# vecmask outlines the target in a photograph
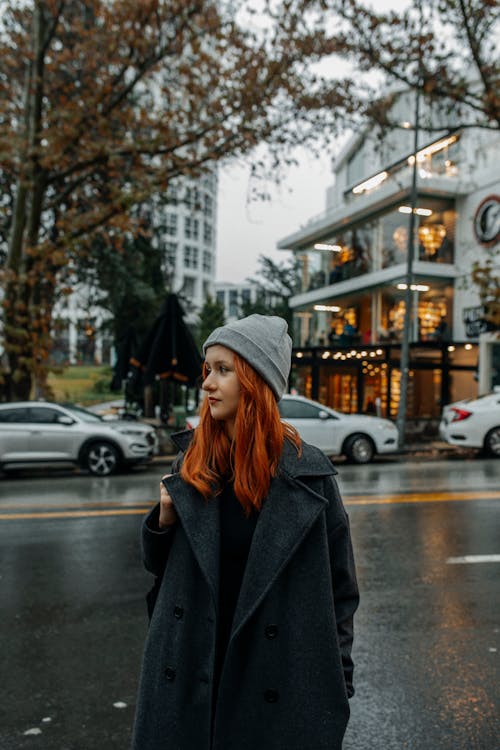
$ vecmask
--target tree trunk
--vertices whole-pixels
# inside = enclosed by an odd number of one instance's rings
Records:
[[[30,397],[34,372],[39,369],[37,359],[37,341],[40,331],[40,310],[37,304],[39,280],[34,283],[29,273],[35,263],[45,187],[45,179],[38,162],[43,98],[44,50],[45,21],[41,5],[37,2],[33,15],[33,58],[26,68],[24,97],[26,146],[25,151],[20,157],[25,167],[19,178],[16,188],[15,207],[6,264],[5,324],[4,328],[6,357],[8,364],[6,375],[6,391],[10,400],[24,400]]]

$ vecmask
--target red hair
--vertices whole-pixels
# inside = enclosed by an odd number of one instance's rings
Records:
[[[285,439],[290,440],[300,454],[301,440],[295,428],[281,421],[275,397],[271,389],[254,369],[241,357],[234,352],[234,368],[240,384],[240,394],[234,428],[234,439],[230,441],[224,421],[212,419],[207,398],[203,400],[200,412],[200,422],[185,456],[181,471],[182,478],[196,489],[207,499],[220,492],[226,480],[234,479],[234,493],[248,515],[253,508],[259,510],[268,493],[271,480],[276,474]]]

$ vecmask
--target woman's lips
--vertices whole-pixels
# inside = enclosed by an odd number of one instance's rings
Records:
[[[208,400],[210,404],[216,403],[219,402],[219,399],[214,399],[216,398],[209,397]]]

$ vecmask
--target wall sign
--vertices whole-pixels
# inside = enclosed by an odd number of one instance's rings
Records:
[[[491,246],[500,241],[500,196],[496,195],[490,195],[482,201],[476,211],[474,218],[474,230],[476,237],[480,243],[487,246]]]
[[[491,325],[484,317],[486,310],[484,305],[480,305],[475,307],[464,308],[462,312],[462,317],[467,337],[472,338],[477,338],[479,334],[491,330]]]

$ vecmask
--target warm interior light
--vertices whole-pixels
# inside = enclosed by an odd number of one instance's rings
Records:
[[[314,305],[314,310],[324,312],[339,312],[341,308],[337,306],[333,306],[317,304],[318,305]]]
[[[343,248],[339,245],[335,245],[326,243],[317,243],[315,244],[314,245],[314,249],[319,250],[324,250],[336,252],[340,252]]]
[[[417,162],[422,162],[428,157],[446,148],[454,143],[459,139],[456,135],[436,141],[436,142],[417,152]],[[413,155],[408,158],[408,164],[413,165],[415,159]]]
[[[410,129],[412,126],[410,122],[409,121],[405,121],[401,123],[401,126],[406,129]]]
[[[427,256],[431,256],[435,254],[446,236],[446,229],[444,225],[438,224],[422,225],[418,231],[418,237],[425,250]]]
[[[415,208],[413,212],[418,215],[423,216],[429,216],[433,213],[431,209],[423,208]],[[398,209],[399,212],[405,214],[411,214],[413,209],[409,206],[400,206]]]
[[[355,194],[359,194],[372,189],[376,187],[382,183],[388,176],[388,171],[383,171],[372,177],[366,180],[353,188],[352,191]]]
[[[430,290],[430,286],[421,284],[411,284],[409,288],[413,291],[426,292]],[[398,283],[397,288],[401,290],[406,290],[407,288],[407,284],[405,283]]]

